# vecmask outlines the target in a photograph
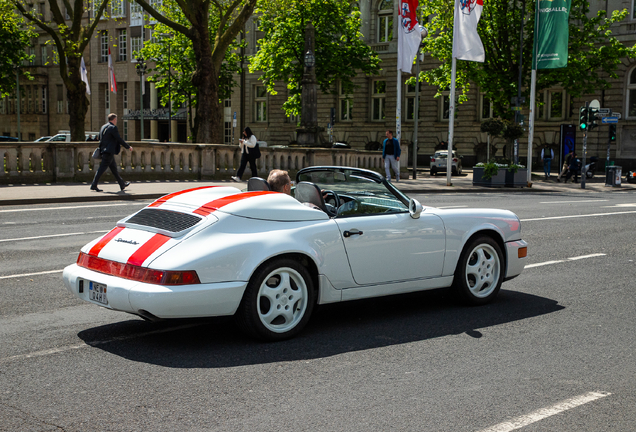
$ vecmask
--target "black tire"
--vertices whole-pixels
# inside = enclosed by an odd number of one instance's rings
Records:
[[[451,173],[451,175],[457,176],[458,174],[458,172],[456,168],[452,168]]]
[[[479,236],[469,242],[465,247],[458,262],[454,277],[452,288],[460,301],[472,305],[482,305],[488,303],[494,299],[500,290],[504,276],[505,264],[501,248],[490,236]]]
[[[433,176],[435,176],[437,172],[437,170],[433,169],[430,170],[430,175]]]
[[[315,303],[315,294],[312,279],[307,269],[298,262],[291,259],[282,258],[273,260],[255,272],[249,282],[236,315],[237,322],[240,328],[249,335],[265,341],[278,341],[292,338],[300,332],[310,319]]]

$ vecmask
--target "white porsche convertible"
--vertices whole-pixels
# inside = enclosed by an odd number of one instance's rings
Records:
[[[441,209],[425,206],[407,197],[377,173],[363,169],[334,167],[311,167],[299,171],[293,196],[267,190],[269,185],[260,179],[250,179],[246,193],[232,187],[199,187],[164,196],[136,213],[119,221],[113,230],[83,247],[76,263],[65,268],[63,276],[66,287],[80,299],[110,309],[132,313],[149,320],[234,315],[239,325],[252,336],[267,340],[280,340],[297,335],[309,320],[315,305],[447,287],[466,303],[480,305],[494,299],[503,282],[520,274],[526,264],[527,244],[521,239],[519,218],[511,211],[487,209]]]

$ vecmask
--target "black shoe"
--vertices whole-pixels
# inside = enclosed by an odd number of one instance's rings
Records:
[[[102,192],[103,190],[96,187],[92,187],[91,185],[90,190],[93,191],[98,192]]]
[[[121,192],[122,191],[126,188],[132,183],[128,182],[125,182],[123,186],[120,187]]]

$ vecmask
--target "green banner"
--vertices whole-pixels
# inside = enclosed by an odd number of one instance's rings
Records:
[[[534,52],[533,59],[533,69],[549,69],[566,67],[568,56],[568,44],[569,32],[568,25],[571,0],[537,0],[537,12],[535,16]]]

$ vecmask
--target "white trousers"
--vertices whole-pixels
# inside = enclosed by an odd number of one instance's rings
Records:
[[[387,180],[391,180],[390,168],[391,166],[395,174],[396,180],[399,181],[400,179],[400,168],[399,161],[397,161],[394,155],[386,155],[384,161],[386,176]]]

